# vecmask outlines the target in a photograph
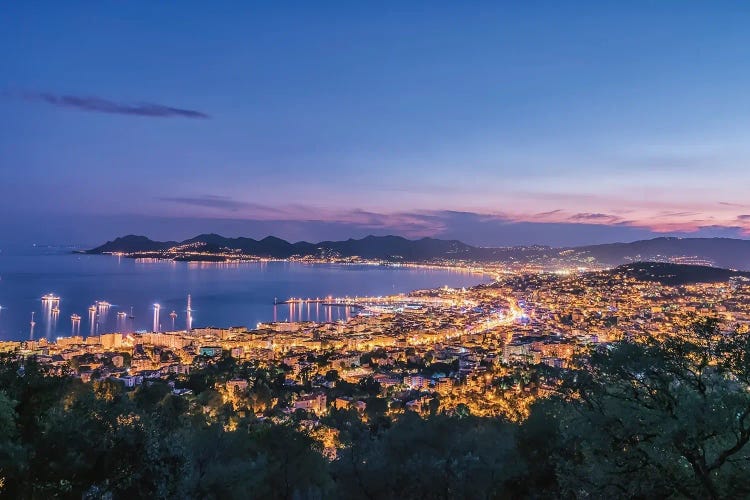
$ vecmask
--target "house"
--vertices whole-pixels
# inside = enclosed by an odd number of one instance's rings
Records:
[[[361,414],[365,412],[367,406],[366,402],[359,400],[353,403],[354,410],[355,409]]]
[[[438,380],[436,384],[436,389],[437,387],[438,392],[445,393],[449,392],[453,386],[453,380],[447,377],[443,377]]]
[[[405,376],[403,380],[404,385],[405,385],[412,389],[427,389],[430,383],[430,379],[419,375]]]
[[[334,400],[333,406],[337,409],[348,409],[352,403],[352,398],[350,397],[339,397]]]
[[[314,412],[314,413],[319,414],[324,413],[326,410],[327,399],[326,395],[322,393],[314,394],[302,396],[293,403],[294,409],[301,409]]]
[[[113,379],[118,381],[123,382],[126,388],[132,388],[143,383],[143,377],[139,375],[131,376],[129,375],[124,377]]]
[[[244,379],[231,379],[226,382],[226,388],[229,393],[232,394],[243,392],[247,390],[248,385],[248,381]]]

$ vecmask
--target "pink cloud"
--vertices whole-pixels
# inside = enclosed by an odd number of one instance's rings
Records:
[[[571,194],[552,194],[548,199],[542,200],[533,197],[517,204],[512,199],[505,202],[518,208],[514,211],[476,210],[405,210],[384,211],[360,208],[352,209],[291,204],[271,206],[215,195],[206,195],[164,198],[160,200],[179,212],[192,211],[193,216],[207,218],[222,217],[243,220],[318,222],[354,225],[375,232],[389,231],[412,237],[432,236],[443,233],[462,216],[489,223],[536,223],[637,228],[657,233],[694,233],[705,229],[725,228],[750,234],[750,214],[737,214],[737,206],[726,202],[685,204],[668,203],[661,200],[619,200],[593,196],[571,197]],[[536,210],[523,210],[531,201],[537,205]],[[583,205],[590,210],[574,210]],[[548,206],[563,201],[562,206]]]

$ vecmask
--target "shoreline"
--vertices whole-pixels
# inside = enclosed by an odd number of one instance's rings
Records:
[[[358,261],[332,260],[305,258],[300,259],[290,258],[273,258],[248,256],[236,259],[228,258],[203,260],[199,258],[176,258],[149,256],[138,254],[123,254],[111,252],[96,253],[80,252],[73,253],[97,256],[105,256],[131,259],[139,263],[158,262],[167,262],[208,265],[220,265],[266,263],[271,262],[322,265],[363,266],[394,268],[407,268],[441,270],[446,270],[470,274],[485,276],[496,279],[494,274],[478,263],[474,263],[465,267],[460,265],[422,262],[395,262],[379,260],[364,260]]]
[[[470,288],[491,283],[495,280],[495,275],[482,268],[430,263],[409,263],[387,264],[377,261],[346,262],[325,260],[269,259],[236,260],[219,262],[213,261],[204,262],[198,261],[178,261],[163,258],[146,260],[142,262],[165,263],[186,262],[185,271],[194,265],[207,268],[238,267],[248,264],[262,264],[273,262],[284,264],[298,264],[302,267],[318,267],[322,270],[348,267],[359,268],[361,272],[371,269],[376,270],[400,269],[421,270],[445,273],[453,273],[464,276],[465,285],[452,286],[448,288]],[[413,286],[404,287],[403,291],[396,293],[390,292],[388,296],[405,298],[415,293],[441,290],[444,286],[420,286],[416,283],[409,283]],[[269,296],[268,304],[281,306],[295,305],[300,302],[299,296],[291,294],[287,296],[280,296],[275,305],[273,296]],[[26,332],[19,330],[17,336],[8,331],[8,336],[0,339],[0,343],[15,342],[27,342],[31,340]],[[68,338],[75,335],[68,330],[60,335],[54,334],[48,338],[39,330],[32,341],[37,342],[43,339],[53,342],[58,338]],[[108,328],[98,330],[94,336],[122,332],[126,330],[119,330],[111,323]],[[127,333],[137,333],[148,331],[148,328],[137,328],[144,325],[134,325],[134,328],[129,328]],[[322,304],[328,306],[352,307],[358,309],[363,309],[352,304],[336,303]],[[102,253],[104,254],[84,254],[94,256],[123,257],[115,254]],[[242,324],[227,318],[227,325],[234,326]],[[44,310],[40,310],[36,316],[38,322],[42,321]],[[272,320],[271,316],[259,318],[261,322],[268,322]],[[72,257],[83,255],[79,252],[71,252],[66,254]],[[279,323],[295,323],[300,322],[293,319],[289,321],[275,321]],[[224,324],[220,321],[213,321],[212,326]],[[327,321],[308,320],[322,324]],[[89,336],[82,330],[79,335]],[[85,314],[79,312],[80,316],[85,318]],[[357,294],[349,294],[348,299]],[[130,259],[136,263],[139,259]],[[42,323],[37,324],[38,331]],[[254,325],[248,324],[250,330]],[[344,296],[342,290],[341,295],[342,301]],[[61,320],[61,324],[66,320]]]
[[[292,327],[303,325],[319,326],[338,324],[344,325],[359,317],[371,317],[390,313],[389,309],[399,304],[408,308],[410,304],[418,304],[419,308],[445,303],[444,300],[410,295],[415,292],[427,292],[443,288],[431,288],[377,297],[367,296],[355,298],[329,297],[322,299],[311,299],[291,298],[273,304],[293,307],[310,303],[317,303],[326,308],[350,308],[358,311],[345,320],[320,321],[308,319],[291,321],[262,321],[253,327],[246,325],[233,325],[221,326],[213,325],[193,326],[189,329],[161,330],[107,331],[88,335],[83,332],[71,335],[60,335],[50,338],[44,336],[34,339],[0,339],[0,354],[14,348],[22,348],[26,344],[26,349],[32,350],[46,346],[65,344],[72,340],[79,339],[81,344],[90,344],[92,339],[101,342],[101,338],[119,335],[123,338],[147,335],[185,336],[198,339],[197,332],[212,330],[223,331],[235,330],[245,334],[257,334],[270,328],[277,334],[287,333],[286,327],[278,328],[280,324]]]

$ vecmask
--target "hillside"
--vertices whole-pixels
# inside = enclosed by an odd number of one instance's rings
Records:
[[[642,261],[706,264],[717,267],[750,270],[750,240],[719,238],[658,238],[627,243],[617,243],[564,248],[537,246],[487,248],[472,246],[459,241],[430,238],[411,240],[398,236],[368,236],[364,238],[312,243],[303,241],[294,243],[271,236],[258,240],[243,237],[229,238],[216,234],[204,234],[179,242],[170,241],[164,242],[154,241],[144,236],[131,235],[115,239],[87,252],[94,254],[121,252],[128,254],[147,252],[163,252],[174,248],[176,252],[199,248],[204,253],[219,253],[229,250],[243,254],[269,258],[312,257],[356,257],[402,262],[416,262],[440,259],[491,262],[578,265],[596,264],[610,266]],[[175,259],[176,255],[164,256]]]
[[[161,242],[151,240],[145,236],[133,235],[126,235],[107,242],[100,246],[86,252],[92,254],[115,253],[119,252],[126,253],[154,251],[158,251],[165,250],[179,244],[178,242],[173,241]]]
[[[621,265],[607,272],[613,275],[623,275],[643,281],[650,281],[672,286],[689,284],[727,282],[731,277],[741,277],[750,279],[750,272],[744,272],[708,266],[676,264],[659,262],[640,262]]]
[[[412,240],[397,236],[370,236],[360,239],[351,239],[343,241],[326,241],[314,244],[306,242],[291,243],[279,238],[269,236],[260,240],[249,238],[228,238],[215,234],[203,234],[181,242],[163,242],[153,241],[144,236],[125,236],[106,243],[86,252],[92,254],[99,254],[120,252],[124,253],[161,252],[172,249],[200,248],[202,252],[217,253],[228,249],[255,256],[273,258],[288,258],[294,256],[328,256],[351,257],[357,256],[369,259],[380,259],[396,261],[418,261],[443,258],[457,258],[466,259],[473,258],[478,249],[454,240],[442,240],[427,238]]]
[[[681,238],[661,237],[647,240],[641,240],[629,243],[620,243],[593,245],[573,248],[579,252],[583,252],[594,256],[598,262],[609,265],[616,265],[629,261],[660,261],[670,257],[694,257],[711,262],[714,266],[727,268],[750,269],[750,240],[723,238]]]

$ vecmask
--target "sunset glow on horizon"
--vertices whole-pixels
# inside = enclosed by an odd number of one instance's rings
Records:
[[[4,76],[0,108],[7,119],[0,126],[0,190],[1,228],[12,242],[95,243],[131,232],[159,239],[183,239],[202,231],[256,237],[270,234],[292,240],[342,239],[372,234],[458,238],[480,245],[581,244],[669,235],[750,237],[749,169],[750,95],[746,92],[750,79],[750,11],[744,3],[727,2],[721,9],[701,2],[616,4],[581,2],[571,7],[544,1],[544,8],[493,2],[365,5],[331,2],[319,7],[256,3],[217,10],[188,1],[178,7],[139,1],[123,6],[18,3],[4,7],[0,40],[8,49],[0,55]]]

